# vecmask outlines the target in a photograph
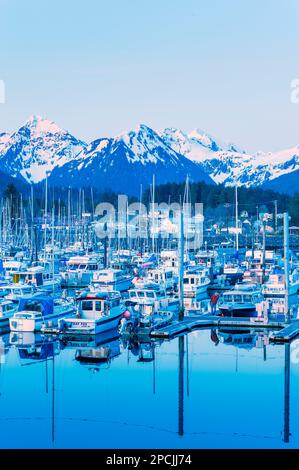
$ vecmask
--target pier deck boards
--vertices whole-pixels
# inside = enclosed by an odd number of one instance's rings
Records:
[[[274,342],[280,342],[282,343],[289,342],[296,338],[299,334],[299,321],[297,320],[286,326],[278,332],[275,332],[271,334],[270,339]]]
[[[195,316],[184,317],[186,318],[182,321],[178,321],[164,328],[150,332],[151,337],[156,338],[170,338],[197,329],[213,327],[227,327],[250,328],[285,329],[286,324],[284,322],[259,320],[255,318],[244,318],[222,317],[207,315],[203,315],[199,317]],[[299,335],[299,321],[297,327]]]

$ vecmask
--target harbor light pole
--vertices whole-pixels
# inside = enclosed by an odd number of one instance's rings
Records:
[[[286,322],[290,322],[289,303],[289,216],[287,212],[285,212],[284,215],[284,260],[285,282],[285,318]]]
[[[184,219],[182,207],[180,212],[179,233],[179,295],[180,303],[179,320],[182,321],[184,320]]]

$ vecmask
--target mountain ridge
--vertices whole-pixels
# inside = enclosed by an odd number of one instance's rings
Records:
[[[155,174],[157,184],[168,182],[180,182],[188,176],[195,181],[204,181],[211,184],[237,185],[249,187],[272,186],[285,190],[290,180],[289,192],[296,191],[296,173],[299,169],[299,147],[296,146],[279,152],[258,152],[252,155],[233,143],[225,142],[198,128],[186,133],[179,129],[169,127],[156,131],[145,124],[140,124],[136,128],[110,138],[102,137],[89,143],[80,140],[53,122],[40,116],[32,116],[13,134],[0,133],[0,171],[23,182],[36,184],[48,177],[50,182],[61,186],[98,185],[104,188],[118,191],[139,192],[140,185],[148,186]],[[283,177],[283,189],[279,184],[279,180]]]

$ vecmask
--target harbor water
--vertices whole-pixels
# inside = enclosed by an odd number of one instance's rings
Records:
[[[251,448],[299,448],[299,408],[298,404],[299,384],[299,344],[276,345],[269,343],[267,331],[232,331],[215,329],[197,331],[170,341],[144,342],[120,339],[110,334],[100,338],[71,339],[63,342],[32,334],[17,335],[13,333],[1,336],[0,405],[1,448]]]

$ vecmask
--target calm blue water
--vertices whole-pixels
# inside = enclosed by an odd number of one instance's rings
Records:
[[[1,448],[207,448],[299,448],[299,366],[296,362],[296,345],[288,346],[267,345],[265,333],[240,335],[207,331],[195,332],[183,338],[154,344],[124,344],[117,339],[97,348],[98,354],[110,352],[110,362],[88,364],[78,361],[78,354],[89,355],[85,350],[95,348],[95,344],[59,343],[44,344],[42,337],[31,335],[20,337],[6,335],[2,337],[2,360],[0,374],[0,416]],[[290,352],[291,358],[289,372],[286,360]],[[290,429],[289,443],[284,442],[288,437],[288,425]],[[288,380],[290,387],[288,397]]]

